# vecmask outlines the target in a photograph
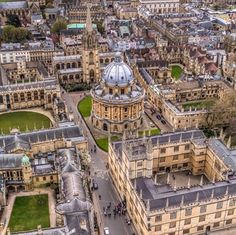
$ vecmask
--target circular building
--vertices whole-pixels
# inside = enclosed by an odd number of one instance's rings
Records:
[[[136,129],[140,127],[143,121],[144,105],[144,90],[137,85],[131,69],[127,64],[122,61],[120,54],[117,54],[113,62],[111,63],[105,68],[100,84],[96,85],[91,91],[91,94],[93,102],[92,108],[91,119],[93,125],[96,128],[103,131],[108,131],[112,133],[123,133],[124,130]]]

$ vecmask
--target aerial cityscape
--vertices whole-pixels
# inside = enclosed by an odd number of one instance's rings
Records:
[[[236,235],[236,0],[0,0],[0,235],[200,235]]]

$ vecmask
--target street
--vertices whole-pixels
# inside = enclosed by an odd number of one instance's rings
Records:
[[[103,215],[103,207],[106,207],[111,202],[111,209],[120,202],[118,195],[111,181],[106,168],[107,160],[107,153],[101,150],[97,147],[96,154],[93,150],[96,144],[91,134],[79,113],[77,109],[77,105],[80,99],[84,98],[84,92],[80,92],[71,94],[64,92],[62,96],[68,108],[68,110],[72,110],[74,115],[74,121],[79,124],[88,140],[88,148],[90,152],[92,161],[91,162],[91,177],[95,180],[98,185],[98,189],[93,191],[94,206],[98,219],[98,223],[101,230],[102,235],[104,227],[109,227],[110,233],[113,235],[133,235],[132,225],[128,225],[124,220],[128,217],[124,215],[119,216],[118,214],[115,219],[113,215],[110,218]],[[101,200],[99,200],[99,195],[101,195]]]

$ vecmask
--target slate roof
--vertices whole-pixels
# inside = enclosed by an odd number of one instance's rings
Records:
[[[20,143],[22,144],[27,142],[29,146],[29,143],[33,143],[42,142],[47,140],[51,140],[63,138],[67,139],[78,138],[83,138],[83,137],[78,126],[70,126],[68,127],[63,127],[52,129],[43,130],[35,131],[28,133],[24,133],[16,135],[19,140],[20,138]],[[15,136],[13,135],[8,135],[4,136],[0,136],[0,147],[4,147],[5,146],[7,147],[6,151],[11,151],[16,145],[15,140]]]
[[[5,10],[14,9],[24,9],[28,7],[28,5],[26,1],[14,1],[12,2],[0,2],[0,10],[2,10],[7,9]]]
[[[10,169],[21,168],[21,161],[24,155],[22,154],[0,154],[0,169]]]
[[[236,195],[236,178],[233,179],[229,182],[225,181],[217,182],[214,184],[208,184],[201,186],[192,187],[189,189],[186,188],[178,189],[175,192],[169,185],[156,185],[153,180],[148,178],[141,177],[136,179],[136,190],[140,195],[140,190],[142,190],[142,197],[144,201],[149,200],[150,204],[150,210],[158,210],[163,209],[167,207],[174,207],[187,206],[191,204],[196,203],[197,200],[202,202],[210,200],[213,198],[217,199],[225,196],[226,194],[231,195]]]

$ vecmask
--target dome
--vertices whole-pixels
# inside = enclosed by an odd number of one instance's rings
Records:
[[[28,165],[30,163],[29,159],[30,158],[26,155],[25,154],[21,160],[22,165]]]
[[[115,87],[113,86],[125,87],[129,85],[134,79],[134,77],[131,69],[127,64],[122,61],[120,53],[116,53],[115,60],[106,67],[104,71],[102,79],[108,86]]]

